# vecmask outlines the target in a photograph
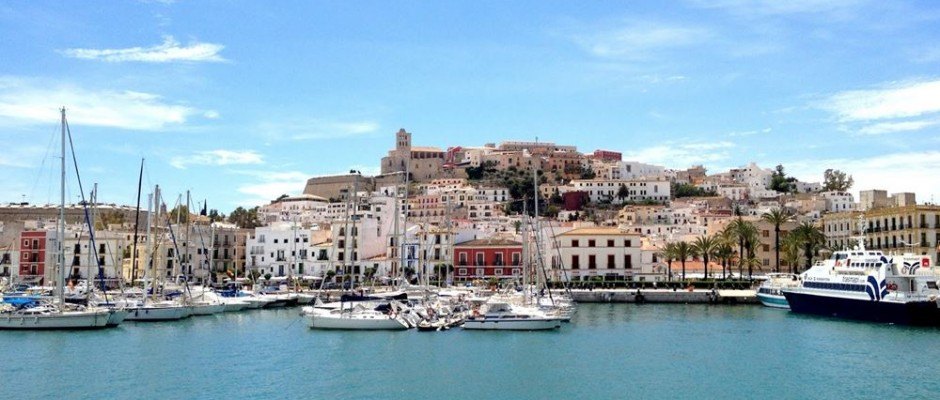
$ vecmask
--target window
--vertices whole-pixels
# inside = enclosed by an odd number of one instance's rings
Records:
[[[591,269],[596,269],[597,265],[596,264],[596,255],[589,255],[588,258],[588,268]]]
[[[624,240],[624,247],[632,247],[632,241],[628,239],[629,240]]]
[[[458,271],[458,275],[465,276],[467,275],[467,269],[465,268],[459,268]]]
[[[502,266],[503,264],[503,253],[499,252],[495,254],[495,258],[494,265],[498,266]]]
[[[761,232],[762,237],[769,237],[769,230],[762,230],[762,234]]]
[[[485,272],[484,268],[476,268],[475,272],[476,276],[481,277],[483,277],[485,273]]]
[[[496,269],[495,270],[495,275],[500,276],[502,276],[504,271],[502,268],[498,268]]]
[[[458,264],[463,266],[467,265],[467,253],[465,252],[461,252],[458,256]]]
[[[768,252],[770,249],[770,248],[769,244],[764,244],[763,246],[762,244],[762,249],[764,252]]]
[[[574,269],[579,269],[580,267],[580,259],[578,255],[572,255],[571,262],[571,268]]]
[[[607,247],[613,247],[615,246],[614,242],[616,242],[613,240],[607,240]]]
[[[611,254],[610,253],[607,257],[607,267],[608,269],[612,269],[616,268],[615,261],[615,255]]]
[[[513,266],[517,266],[521,264],[521,254],[518,252],[513,252],[512,255],[512,264]]]
[[[624,268],[627,269],[632,269],[632,255],[627,254],[629,255],[624,255]],[[655,258],[655,254],[653,262],[656,262]]]
[[[588,240],[588,247],[592,247],[592,248],[596,246],[596,241],[592,239],[593,240]]]
[[[484,264],[484,255],[482,252],[478,252],[475,254],[476,258],[476,266],[483,266]]]
[[[571,243],[571,247],[579,247],[579,240],[572,240]]]

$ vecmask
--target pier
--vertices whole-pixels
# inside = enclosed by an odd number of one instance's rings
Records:
[[[571,291],[572,298],[579,303],[665,303],[688,304],[759,304],[755,290],[712,290],[700,289],[690,290],[654,289],[601,289],[593,290],[577,289]]]

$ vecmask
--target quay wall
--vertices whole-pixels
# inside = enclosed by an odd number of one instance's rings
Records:
[[[571,290],[572,297],[576,302],[585,303],[667,303],[690,304],[759,304],[754,291],[725,291],[699,290],[689,291],[685,290],[639,289],[603,289],[599,290]]]

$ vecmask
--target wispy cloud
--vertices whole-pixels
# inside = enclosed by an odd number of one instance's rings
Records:
[[[171,36],[165,36],[162,44],[149,47],[137,47],[114,49],[94,49],[80,48],[68,49],[60,51],[63,55],[74,58],[105,61],[110,62],[141,62],[158,63],[181,62],[221,62],[228,61],[219,54],[225,47],[219,44],[193,41],[186,45],[182,45]]]
[[[940,112],[940,80],[891,83],[876,89],[852,90],[836,93],[821,103],[819,107],[834,114],[839,121],[844,122],[866,121],[913,117]]]
[[[878,135],[901,132],[912,131],[917,131],[932,126],[937,125],[940,121],[934,120],[917,120],[913,121],[889,122],[878,123],[862,127],[862,128],[858,130],[858,134],[863,135]]]
[[[252,150],[240,151],[218,149],[216,150],[202,151],[183,156],[176,156],[171,159],[170,164],[174,167],[180,169],[185,169],[189,166],[194,165],[224,166],[229,165],[262,164],[264,159],[260,154]]]
[[[0,77],[0,123],[25,124],[46,124],[59,120],[57,106],[63,106],[67,108],[69,122],[73,124],[137,130],[156,131],[171,126],[185,124],[190,117],[199,114],[199,110],[192,107],[169,103],[158,95],[128,90],[118,91],[84,88],[72,85],[49,82],[40,82],[36,79],[9,77]]]
[[[727,135],[730,137],[741,137],[754,136],[754,135],[770,133],[772,130],[772,128],[765,128],[758,130],[738,131],[732,132]]]
[[[704,8],[716,8],[725,9],[736,14],[756,16],[800,14],[844,13],[855,9],[869,2],[868,0],[789,0],[785,1],[771,0],[691,0],[691,3]]]
[[[615,57],[637,59],[647,58],[657,51],[667,49],[687,46],[703,42],[712,34],[706,28],[670,25],[645,21],[631,21],[614,28],[583,34],[576,34],[573,38],[575,42],[591,54],[601,57]]]
[[[919,202],[928,202],[933,196],[940,200],[940,181],[935,179],[936,171],[940,169],[940,151],[916,151],[894,153],[865,157],[838,159],[809,160],[785,163],[790,174],[802,180],[811,181],[820,181],[826,168],[840,169],[853,176],[855,184],[851,190],[857,195],[859,190],[882,189],[892,192],[916,192]]]
[[[381,127],[378,123],[371,121],[331,121],[316,119],[293,121],[263,122],[258,127],[258,131],[263,135],[271,139],[282,140],[312,140],[346,138],[371,134],[377,131]]]
[[[283,194],[295,195],[301,193],[308,179],[314,175],[298,171],[283,171],[277,172],[249,170],[245,171],[232,171],[238,174],[247,175],[253,177],[255,181],[250,183],[246,183],[238,186],[237,191],[244,195],[250,196],[240,201],[240,204],[247,205],[257,205],[266,203]]]
[[[730,149],[736,147],[734,143],[726,141],[716,142],[682,143],[674,142],[623,153],[625,159],[673,167],[687,167],[694,164],[709,163],[730,159]]]

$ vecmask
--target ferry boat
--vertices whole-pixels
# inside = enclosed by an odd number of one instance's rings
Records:
[[[772,273],[768,275],[768,279],[763,282],[758,289],[756,296],[763,305],[771,308],[790,309],[789,305],[782,291],[783,288],[797,287],[801,284],[798,275],[787,273]]]
[[[864,238],[859,238],[857,247],[851,250],[834,252],[829,259],[818,262],[808,270],[800,275],[800,286],[781,289],[793,312],[876,322],[915,325],[940,325],[938,278],[929,267],[932,263],[929,256],[908,254],[891,256],[875,250],[864,249]]]

